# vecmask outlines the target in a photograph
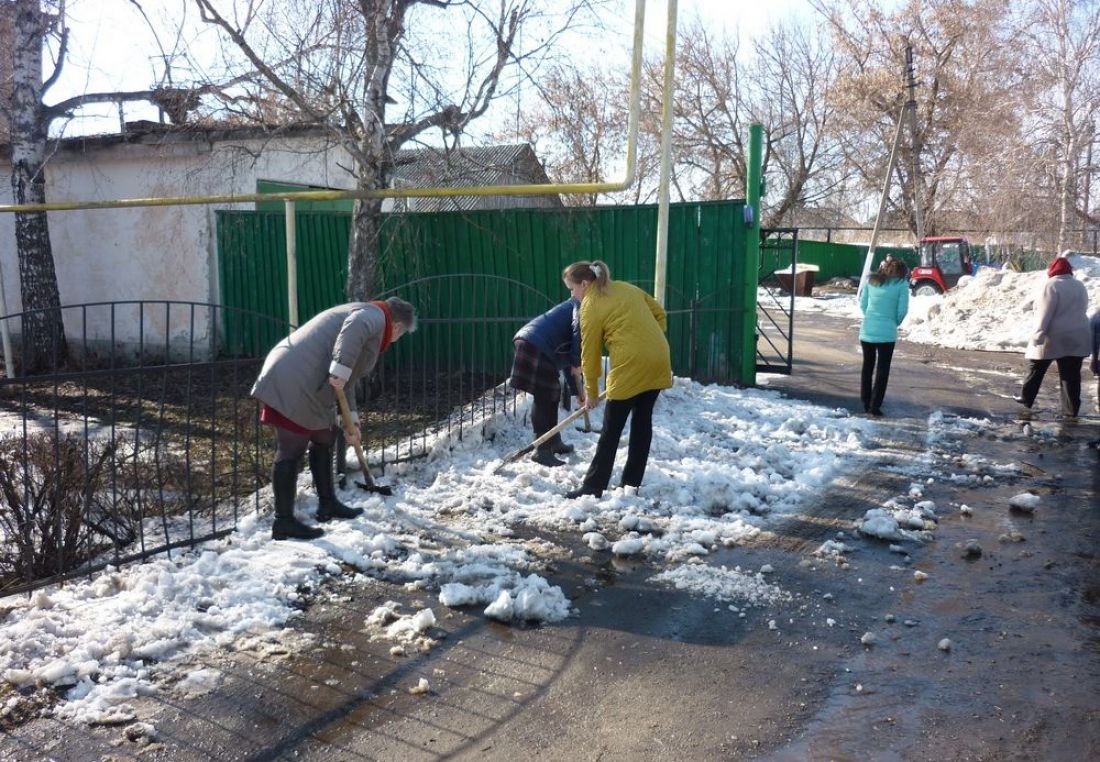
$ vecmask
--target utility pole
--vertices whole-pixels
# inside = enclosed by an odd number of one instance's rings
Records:
[[[909,97],[907,104],[910,126],[910,144],[912,160],[911,195],[918,243],[925,235],[922,204],[923,204],[923,185],[921,181],[920,166],[920,144],[918,140],[917,120],[915,92],[916,86],[912,44],[906,46],[906,75]]]
[[[907,106],[903,105],[899,111],[890,154],[884,176],[876,218],[857,290],[857,295],[861,295],[869,277],[873,261],[882,219],[889,193],[890,177],[894,168],[904,121],[903,116]]]

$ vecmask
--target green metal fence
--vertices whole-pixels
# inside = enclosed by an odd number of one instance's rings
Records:
[[[652,290],[657,218],[656,205],[565,209],[518,209],[388,215],[383,223],[378,293],[394,291],[416,303],[420,313],[438,319],[474,317],[473,307],[458,307],[463,314],[434,314],[432,292],[453,287],[436,280],[436,275],[485,275],[524,283],[544,296],[546,309],[569,296],[561,282],[561,270],[573,261],[601,259],[608,263],[614,277]],[[756,348],[740,346],[741,321],[755,319],[754,305],[742,305],[737,284],[755,276],[757,267],[746,264],[742,201],[672,204],[669,214],[666,307],[670,314],[669,334],[675,373],[686,376],[693,368],[697,378],[738,383],[752,383],[739,377],[736,359]],[[286,319],[285,219],[280,212],[220,211],[216,213],[221,303]],[[336,213],[299,213],[296,222],[299,314],[301,322],[329,306],[343,302],[350,217]],[[502,286],[479,297],[494,300],[500,321],[501,346],[493,351],[511,354],[510,333],[535,314],[528,296]],[[228,345],[243,345],[258,353],[266,351],[280,336],[248,333],[253,327],[228,320],[223,327]],[[691,307],[704,299],[709,309],[691,319]],[[415,294],[402,292],[412,282],[420,283]],[[415,334],[403,349],[415,352]]]
[[[819,284],[835,277],[860,277],[868,247],[864,245],[807,240],[798,238],[798,262],[804,264],[813,264],[820,268],[815,279]],[[886,247],[876,246],[873,267],[877,267],[888,254],[892,254],[906,262],[910,268],[919,264],[919,258],[913,247]],[[775,270],[789,267],[789,261],[780,261],[779,255],[763,252],[760,272],[769,275]]]

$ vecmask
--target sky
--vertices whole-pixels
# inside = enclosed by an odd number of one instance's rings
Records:
[[[70,54],[64,74],[47,99],[53,103],[85,92],[122,90],[144,90],[156,83],[164,69],[158,47],[146,22],[128,0],[70,0]],[[697,16],[713,29],[740,30],[747,36],[758,34],[772,22],[793,16],[804,18],[813,13],[807,0],[774,0],[764,3],[741,0],[680,0],[678,7],[679,24],[684,24]],[[169,18],[177,18],[182,10],[188,20],[184,41],[193,61],[208,62],[215,60],[215,38],[211,29],[203,27],[190,0],[148,0],[141,5],[155,25]],[[79,117],[63,126],[65,136],[118,131],[120,123],[117,106],[106,105],[86,108]],[[668,5],[662,0],[648,0],[646,8],[646,53],[659,54],[663,49]],[[629,0],[618,0],[611,28],[621,30],[624,61],[628,61],[635,4]],[[158,120],[157,110],[149,104],[130,104],[125,106],[125,120],[130,121],[141,119]],[[592,44],[571,42],[577,45],[578,55],[588,55],[593,49]],[[176,69],[176,81],[187,78],[188,71]]]
[[[386,471],[396,493],[390,498],[342,490],[341,499],[365,510],[357,519],[326,524],[324,537],[311,542],[272,541],[270,488],[261,491],[261,511],[244,514],[232,536],[188,552],[104,572],[94,579],[0,600],[0,679],[23,688],[0,707],[0,718],[22,711],[36,687],[61,695],[52,715],[72,722],[131,724],[152,738],[156,729],[139,723],[134,701],[142,695],[198,696],[216,689],[224,679],[218,670],[201,664],[203,654],[247,649],[305,651],[311,636],[295,626],[303,601],[319,594],[325,576],[346,575],[365,587],[380,579],[432,592],[432,606],[409,611],[394,603],[379,607],[361,623],[361,630],[388,644],[395,660],[432,647],[432,630],[451,607],[469,607],[503,623],[560,621],[579,612],[563,592],[546,578],[546,566],[566,549],[522,538],[531,527],[563,533],[609,555],[645,560],[654,586],[666,586],[714,601],[716,616],[733,617],[759,627],[802,594],[773,569],[714,566],[707,562],[713,551],[749,541],[789,514],[804,511],[841,474],[874,467],[901,468],[910,485],[903,494],[883,495],[853,533],[840,532],[814,551],[820,558],[837,563],[869,542],[885,542],[904,559],[918,544],[934,540],[938,515],[970,507],[938,505],[923,496],[927,485],[941,478],[955,483],[996,485],[1017,475],[1017,467],[968,454],[958,442],[997,425],[993,420],[929,412],[926,458],[911,458],[899,466],[880,438],[890,419],[873,419],[784,397],[766,388],[738,389],[677,379],[656,404],[652,453],[641,492],[614,488],[598,499],[564,500],[563,492],[579,483],[595,449],[595,437],[567,431],[565,438],[578,449],[560,469],[549,469],[522,458],[494,473],[503,456],[531,440],[526,422],[498,415],[457,439],[432,441],[429,457]],[[983,270],[949,295],[915,298],[902,338],[933,345],[1020,351],[1030,330],[1032,303],[1046,274]],[[854,296],[798,297],[798,310],[818,309],[859,320]],[[1094,304],[1100,303],[1100,258],[1078,256],[1071,259]],[[307,474],[298,483],[296,512],[311,523],[318,503]],[[1018,435],[1038,440],[1055,436],[1057,424],[1037,422]],[[801,609],[815,627],[849,626],[849,622],[826,619]],[[406,690],[430,689],[431,675],[412,674]],[[1032,509],[1038,497],[1021,493],[1011,499]],[[1017,374],[1005,373],[1006,393],[1020,383]]]

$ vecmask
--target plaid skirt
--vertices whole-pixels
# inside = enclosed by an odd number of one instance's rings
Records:
[[[515,356],[511,372],[510,383],[513,388],[528,392],[538,399],[557,402],[561,396],[561,388],[559,378],[559,370],[554,362],[543,354],[535,345],[524,339],[516,339],[514,343],[515,347]]]

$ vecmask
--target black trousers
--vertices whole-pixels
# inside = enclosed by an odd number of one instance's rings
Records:
[[[895,346],[895,342],[875,343],[861,341],[863,356],[861,379],[861,401],[866,411],[876,411],[880,409],[884,398],[888,383],[892,358]]]
[[[621,485],[637,487],[641,485],[646,467],[652,439],[652,415],[660,390],[650,390],[624,400],[607,400],[603,421],[603,430],[598,441],[596,452],[583,481],[583,489],[598,494],[603,492],[609,484],[620,439],[627,420],[632,418],[627,460],[622,473]]]
[[[1029,407],[1033,404],[1038,394],[1047,370],[1053,361],[1057,363],[1060,380],[1062,413],[1066,415],[1077,416],[1081,402],[1081,369],[1084,358],[1076,357],[1063,357],[1056,360],[1048,359],[1031,360],[1029,371],[1023,385],[1022,396]]]

